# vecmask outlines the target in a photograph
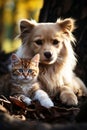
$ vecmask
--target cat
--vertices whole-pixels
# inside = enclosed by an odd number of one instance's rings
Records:
[[[26,105],[30,105],[33,99],[34,100],[38,100],[42,106],[46,107],[47,108],[53,107],[54,105],[52,101],[46,92],[40,89],[40,85],[38,81],[39,69],[39,65],[40,55],[38,54],[35,55],[31,60],[26,58],[19,58],[16,54],[12,54],[11,59],[11,69],[10,76],[6,76],[8,77],[5,82],[8,82],[8,84],[4,84],[5,88],[3,86],[3,92],[6,94],[7,91],[7,95],[6,95],[15,97],[23,101]]]

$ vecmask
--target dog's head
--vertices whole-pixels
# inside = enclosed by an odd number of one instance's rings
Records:
[[[35,21],[31,21],[24,19],[20,21],[20,36],[22,40],[24,47],[26,47],[26,54],[29,50],[33,57],[36,53],[39,53],[40,55],[40,62],[46,64],[52,64],[58,60],[61,61],[65,56],[66,58],[67,52],[68,54],[67,49],[71,41],[74,42],[74,38],[72,34],[72,32],[74,29],[74,20],[70,18],[63,20],[58,19],[56,23],[36,23]]]

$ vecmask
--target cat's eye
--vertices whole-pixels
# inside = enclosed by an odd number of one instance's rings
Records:
[[[60,42],[56,39],[53,40],[53,45],[56,45]]]
[[[29,69],[28,72],[31,73],[32,73],[32,69]]]
[[[39,39],[35,41],[37,45],[42,45],[43,41],[42,43],[42,40]]]
[[[19,73],[20,71],[22,74],[23,70],[24,69],[19,69]]]

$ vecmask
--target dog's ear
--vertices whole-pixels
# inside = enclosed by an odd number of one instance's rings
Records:
[[[26,34],[29,34],[34,27],[36,23],[36,22],[32,20],[33,21],[30,21],[26,19],[22,19],[19,23],[19,27],[20,33],[19,37],[23,39],[24,38],[28,35]]]
[[[75,20],[71,18],[68,18],[63,20],[59,19],[58,18],[57,22],[60,27],[63,31],[65,33],[72,32],[75,28]]]

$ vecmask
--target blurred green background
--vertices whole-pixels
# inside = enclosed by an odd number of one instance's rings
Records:
[[[38,18],[40,10],[43,4],[43,0],[0,0],[0,51],[5,51],[7,53],[11,52],[17,49],[21,44],[21,43],[20,39],[15,39],[16,35],[17,37],[18,31],[18,24],[19,20],[24,18],[31,19],[35,19],[38,23]]]

